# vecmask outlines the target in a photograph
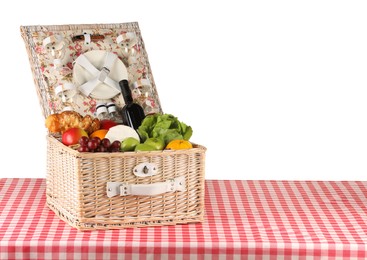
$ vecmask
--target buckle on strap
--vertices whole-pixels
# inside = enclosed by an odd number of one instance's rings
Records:
[[[108,76],[110,72],[110,71],[107,67],[103,67],[100,72],[98,78],[98,79],[100,82],[104,82]]]

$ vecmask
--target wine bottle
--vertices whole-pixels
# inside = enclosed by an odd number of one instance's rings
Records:
[[[121,92],[125,102],[125,106],[123,107],[121,112],[123,121],[124,124],[136,129],[141,125],[141,123],[145,117],[144,111],[142,107],[138,104],[133,102],[132,94],[127,80],[121,80],[119,83],[120,89],[121,87]]]

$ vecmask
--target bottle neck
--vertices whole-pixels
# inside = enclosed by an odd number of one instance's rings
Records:
[[[127,80],[121,80],[119,83],[122,95],[124,99],[125,103],[125,104],[129,104],[133,103],[133,100],[130,88]]]

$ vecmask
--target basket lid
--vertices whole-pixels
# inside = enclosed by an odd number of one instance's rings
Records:
[[[40,103],[44,117],[54,113],[58,113],[70,107],[81,114],[96,116],[96,104],[102,102],[108,103],[113,102],[119,108],[123,107],[124,101],[119,88],[118,81],[126,79],[130,82],[134,100],[142,106],[146,114],[160,112],[162,110],[141,33],[137,22],[131,23],[105,24],[55,25],[43,25],[21,26],[20,30],[25,43]]]

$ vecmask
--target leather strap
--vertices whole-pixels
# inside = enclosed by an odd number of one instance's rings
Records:
[[[119,45],[122,41],[129,39],[131,42],[132,43],[131,46],[134,46],[135,45],[137,40],[136,41],[136,37],[135,33],[131,32],[128,32],[124,34],[120,34],[116,39],[116,41]]]
[[[119,84],[115,81],[108,77],[109,73],[115,62],[118,57],[114,54],[109,51],[106,55],[104,64],[102,69],[98,70],[84,55],[81,55],[74,61],[81,66],[90,73],[93,77],[92,79],[86,82],[79,87],[81,92],[88,97],[94,89],[100,84],[103,83],[119,91]]]
[[[50,48],[49,52],[52,57],[54,58],[53,61],[55,67],[60,67],[62,62],[63,54],[63,50],[62,50],[65,46],[65,44],[63,42],[63,37],[60,35],[51,35],[43,40],[43,46],[46,47],[50,44],[53,44],[52,48]]]
[[[64,38],[60,35],[52,35],[48,37],[43,40],[43,46],[46,46],[51,43],[56,42],[61,42],[63,39]]]
[[[111,198],[118,195],[123,196],[133,195],[140,196],[153,196],[169,192],[180,191],[185,191],[186,187],[185,182],[185,176],[181,176],[176,178],[168,180],[164,182],[160,182],[149,184],[132,184],[121,182],[107,182],[107,197]]]
[[[91,42],[91,35],[90,34],[85,32],[84,35],[84,43],[85,45],[89,45]]]

